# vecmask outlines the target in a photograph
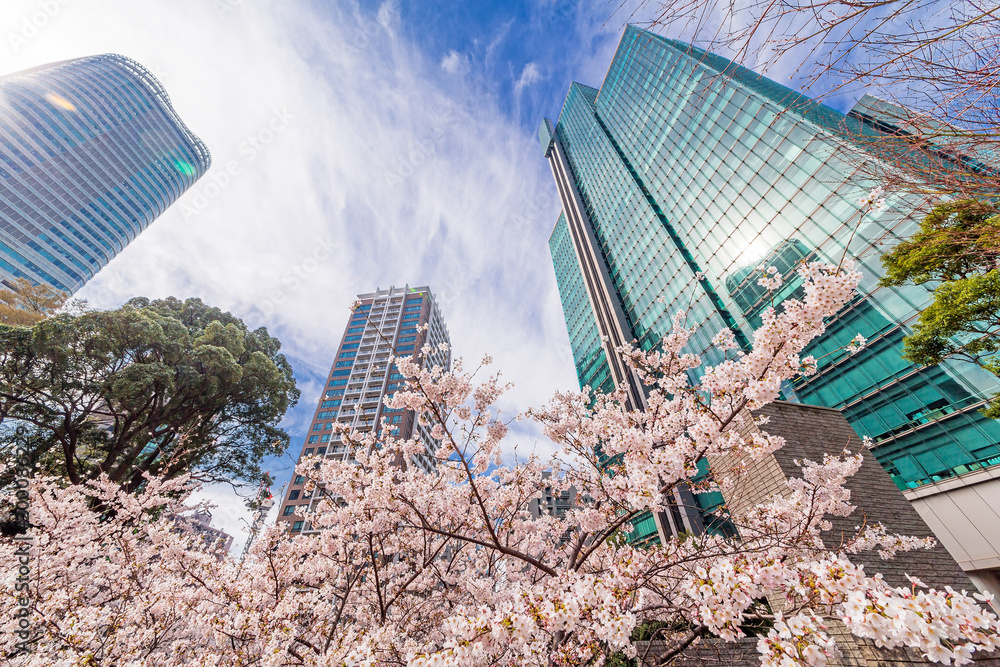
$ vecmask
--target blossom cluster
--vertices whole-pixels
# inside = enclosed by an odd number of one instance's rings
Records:
[[[124,495],[106,481],[78,487],[53,479],[31,480],[31,542],[37,577],[28,595],[35,624],[32,653],[16,654],[11,632],[0,638],[0,646],[15,667],[60,664],[326,666],[600,665],[615,652],[635,657],[635,632],[641,625],[678,652],[710,635],[727,642],[743,637],[751,620],[769,624],[757,641],[763,665],[823,665],[840,651],[829,626],[833,621],[882,647],[913,647],[932,661],[965,664],[975,652],[996,649],[1000,627],[979,596],[925,587],[894,588],[850,560],[855,554],[874,551],[884,558],[932,546],[930,541],[895,535],[882,525],[863,525],[832,548],[824,544],[823,532],[854,510],[845,482],[861,465],[861,456],[840,453],[801,463],[801,475],[763,503],[728,517],[737,535],[677,535],[653,546],[629,542],[634,527],[648,512],[671,511],[681,487],[732,493],[747,467],[720,471],[715,482],[702,481],[700,463],[720,456],[756,461],[785,446],[783,439],[758,429],[742,436],[735,423],[779,396],[781,382],[815,370],[816,360],[802,352],[853,294],[860,276],[850,268],[808,262],[797,267],[805,296],[765,310],[750,350],[737,349],[733,332],[721,332],[713,344],[727,353],[712,367],[689,349],[692,333],[681,313],[657,350],[618,350],[648,389],[642,410],[631,409],[624,393],[558,392],[548,405],[511,418],[497,408],[509,386],[498,374],[488,374],[489,358],[469,373],[459,361],[450,372],[406,357],[393,360],[407,384],[390,399],[391,408],[413,410],[438,441],[434,474],[408,463],[425,443],[392,437],[388,428],[366,432],[341,431],[353,455],[344,461],[311,457],[297,468],[319,500],[308,517],[318,533],[293,537],[275,526],[259,536],[241,563],[201,552],[164,518],[183,509],[190,480],[164,483],[152,477],[138,494]],[[509,458],[507,440],[511,419],[533,419],[557,446],[557,456]],[[19,599],[12,574],[6,573],[0,598],[0,612],[9,619]],[[562,513],[545,512],[545,501],[567,490],[576,501]],[[0,558],[11,560],[14,543],[0,540]]]

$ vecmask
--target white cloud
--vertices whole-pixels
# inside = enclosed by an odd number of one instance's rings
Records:
[[[540,70],[538,66],[535,62],[529,62],[524,67],[518,79],[515,84],[515,92],[520,93],[525,88],[539,81],[543,78]]]
[[[450,74],[455,74],[464,70],[468,63],[467,58],[454,50],[450,50],[442,60],[440,65],[442,69]]]
[[[429,284],[439,297],[457,354],[474,361],[487,351],[516,387],[506,405],[513,411],[543,402],[553,391],[577,386],[546,242],[559,208],[549,171],[534,137],[500,114],[487,97],[475,94],[475,82],[443,85],[440,65],[389,31],[398,14],[387,3],[373,16],[348,3],[324,8],[326,16],[309,15],[303,5],[275,0],[228,1],[224,14],[201,0],[73,0],[16,51],[2,42],[4,71],[14,71],[57,60],[104,52],[123,53],[159,73],[181,118],[208,144],[214,159],[212,170],[80,292],[98,307],[114,307],[132,295],[200,297],[280,336],[286,352],[325,373],[356,293],[394,284]],[[0,11],[0,36],[16,30],[39,7],[34,1],[8,0]],[[319,388],[307,387],[301,402],[314,405]],[[540,75],[527,67],[520,77],[528,84]]]

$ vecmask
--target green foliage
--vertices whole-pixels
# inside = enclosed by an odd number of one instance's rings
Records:
[[[276,426],[299,396],[289,363],[279,352],[280,343],[262,328],[250,332],[240,319],[196,300],[134,298],[118,310],[55,315],[28,328],[0,326],[0,420],[31,424],[30,454],[40,473],[60,475],[74,483],[98,477],[102,472],[128,492],[140,487],[145,472],[172,478],[191,470],[207,481],[254,483],[262,479],[261,458],[285,452],[290,438]],[[0,447],[10,449],[10,438],[1,435]]]
[[[995,356],[1000,349],[1000,211],[992,204],[971,200],[961,200],[936,206],[923,221],[918,232],[881,258],[886,274],[881,283],[888,286],[935,283],[933,303],[922,311],[912,334],[904,340],[904,358],[918,364],[935,364],[950,356],[963,357],[996,374],[1000,374],[1000,360]],[[1000,418],[1000,395],[996,395],[984,411],[989,417]]]

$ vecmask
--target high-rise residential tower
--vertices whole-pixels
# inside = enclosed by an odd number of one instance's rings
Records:
[[[412,411],[391,410],[386,404],[388,399],[405,381],[389,359],[393,356],[406,357],[416,355],[421,365],[428,368],[435,366],[450,370],[451,352],[435,349],[442,343],[450,344],[449,333],[429,287],[407,287],[358,294],[359,304],[348,321],[299,458],[317,456],[350,461],[355,457],[334,429],[334,422],[346,423],[359,432],[379,431],[383,420],[391,435],[403,439],[417,436],[424,444],[426,452],[413,455],[408,463],[432,473],[436,468],[435,453],[439,443],[431,435],[429,427],[419,424]],[[318,498],[309,491],[305,475],[293,475],[279,513],[279,521],[289,522],[292,534],[312,530],[307,518],[310,507]],[[435,350],[422,356],[421,349],[427,343]]]
[[[902,340],[931,295],[924,287],[880,288],[880,254],[916,229],[915,202],[891,192],[884,212],[862,211],[858,202],[873,186],[860,175],[859,160],[866,158],[863,139],[887,130],[883,106],[867,96],[846,116],[714,54],[629,26],[625,32],[600,90],[572,83],[557,124],[545,119],[538,134],[554,175],[563,206],[549,243],[580,383],[602,389],[625,387],[635,405],[643,402],[642,389],[611,349],[630,340],[649,350],[669,331],[674,312],[685,311],[688,325],[698,327],[688,347],[712,364],[721,358],[710,342],[714,333],[729,327],[744,347],[771,300],[758,282],[761,264],[778,268],[785,280],[775,302],[801,293],[801,281],[793,270],[799,261],[852,259],[864,275],[859,296],[808,351],[820,360],[818,373],[785,386],[786,399],[841,409],[857,433],[873,438],[875,455],[967,572],[1000,569],[1000,425],[977,411],[998,387],[997,378],[972,364],[956,361],[921,368],[902,360]],[[843,349],[859,333],[869,340],[868,346],[853,356]],[[654,534],[651,520],[636,532]]]
[[[120,55],[105,54],[51,64],[0,77],[0,280],[21,277],[71,292],[81,287],[209,169],[211,158],[206,146],[181,122],[160,82],[141,65]]]

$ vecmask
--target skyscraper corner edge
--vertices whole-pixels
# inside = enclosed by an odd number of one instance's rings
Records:
[[[106,53],[84,58],[110,62],[123,67],[127,72],[135,77],[152,92],[155,98],[191,143],[200,160],[201,169],[196,178],[201,176],[210,169],[212,162],[211,154],[206,144],[189,128],[176,111],[164,86],[150,70],[135,60],[123,55],[114,53]]]

